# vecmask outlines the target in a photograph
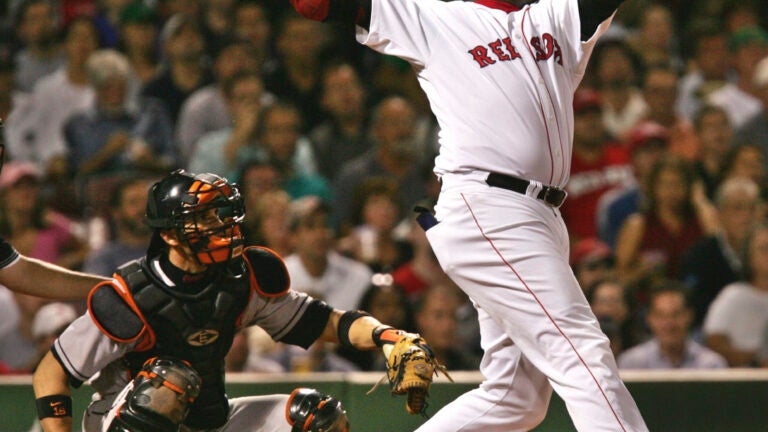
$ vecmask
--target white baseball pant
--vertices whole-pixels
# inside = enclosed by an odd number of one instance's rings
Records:
[[[648,430],[631,396],[620,379],[608,340],[601,330],[568,264],[569,241],[566,228],[558,210],[533,197],[539,191],[529,187],[529,196],[486,185],[484,180],[488,173],[443,175],[443,185],[436,209],[437,225],[427,231],[427,236],[443,269],[471,298],[478,310],[482,346],[485,351],[480,368],[485,380],[478,388],[461,396],[438,412],[417,431],[422,432],[494,432],[527,431],[539,424],[546,414],[553,388],[565,402],[573,423],[580,432],[642,432]]]

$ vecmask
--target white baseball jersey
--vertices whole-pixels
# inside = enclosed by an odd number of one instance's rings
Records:
[[[358,41],[382,53],[400,57],[412,63],[440,126],[440,153],[435,162],[437,174],[475,170],[503,173],[560,187],[566,184],[570,167],[573,127],[572,101],[574,92],[583,76],[593,45],[610,22],[605,22],[588,42],[581,42],[577,0],[543,0],[516,13],[508,14],[511,5],[493,0],[477,3],[458,1],[448,3],[438,0],[373,0],[369,30],[358,27]]]
[[[577,430],[588,432],[644,432],[648,430],[629,392],[622,383],[608,343],[569,266],[569,238],[559,210],[537,198],[542,184],[562,187],[568,182],[573,134],[573,95],[582,77],[595,40],[609,26],[610,18],[601,24],[587,42],[583,42],[578,0],[541,0],[520,8],[499,0],[480,0],[476,3],[429,0],[372,0],[368,30],[358,28],[358,41],[382,53],[401,57],[412,64],[441,127],[440,150],[435,169],[443,183],[435,211],[438,222],[425,233],[444,271],[470,297],[477,308],[484,356],[480,367],[485,382],[450,403],[419,428],[418,432],[496,432],[527,431],[536,427],[545,416],[553,389],[563,398]],[[486,181],[489,171],[531,180],[525,194],[490,186]]]

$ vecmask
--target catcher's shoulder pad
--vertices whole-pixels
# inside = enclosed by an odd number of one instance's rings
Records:
[[[92,289],[87,300],[88,309],[92,319],[99,329],[106,335],[117,342],[126,343],[134,342],[147,332],[148,325],[126,287],[118,277],[108,281],[101,282]]]
[[[270,249],[256,246],[246,248],[243,254],[248,271],[251,284],[251,289],[266,297],[278,297],[287,293],[290,287],[290,278],[287,269],[283,260],[278,254]]]

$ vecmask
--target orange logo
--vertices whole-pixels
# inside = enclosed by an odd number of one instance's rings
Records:
[[[196,346],[203,346],[208,345],[216,341],[219,336],[219,332],[215,330],[204,329],[194,333],[187,338],[187,342],[191,345]]]
[[[52,402],[49,404],[52,409],[53,413],[55,417],[60,417],[67,416],[67,410],[62,406],[62,402],[58,401],[60,402]]]

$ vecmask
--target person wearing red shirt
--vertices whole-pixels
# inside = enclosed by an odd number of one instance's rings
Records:
[[[570,179],[565,189],[568,193],[568,198],[562,206],[561,211],[573,241],[597,236],[596,216],[598,201],[603,194],[615,188],[621,188],[632,182],[633,177],[628,150],[619,144],[611,141],[601,122],[601,100],[599,94],[591,89],[584,88],[577,91],[574,98],[574,141]]]

